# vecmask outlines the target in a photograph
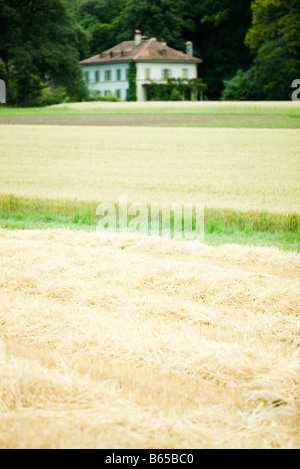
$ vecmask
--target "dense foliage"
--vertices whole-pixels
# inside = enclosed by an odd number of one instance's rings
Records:
[[[203,63],[199,65],[199,75],[208,86],[205,96],[209,99],[290,99],[292,81],[300,76],[300,4],[298,0],[203,0],[111,0],[24,0],[0,0],[0,78],[7,82],[8,103],[25,106],[49,104],[63,99],[80,100],[87,98],[87,90],[83,80],[79,60],[100,52],[124,40],[132,40],[135,29],[140,29],[143,35],[165,39],[169,46],[184,51],[186,40],[192,41],[194,45],[194,55],[203,59]],[[178,92],[173,91],[173,98],[179,97]],[[134,89],[128,97],[133,100]]]
[[[134,61],[130,61],[129,64],[129,74],[128,76],[129,86],[127,98],[128,101],[136,101],[137,99],[137,92],[136,79],[137,73],[136,64]]]
[[[255,0],[252,4],[253,18],[252,25],[246,36],[246,43],[254,55],[254,62],[252,67],[244,72],[239,71],[236,77],[226,83],[226,87],[223,93],[223,99],[242,99],[247,93],[244,86],[251,75],[251,82],[248,88],[248,99],[286,100],[291,98],[292,91],[291,86],[293,80],[300,77],[300,4],[298,0]],[[236,86],[239,81],[240,86]]]
[[[80,51],[85,44],[87,45],[86,35],[63,0],[4,0],[0,0],[0,56],[2,67],[2,77],[7,83],[8,103],[26,106],[30,106],[46,104],[47,100],[48,86],[64,87],[65,91],[60,91],[61,95],[65,93],[72,99],[82,99],[86,97],[86,89],[82,79],[82,72],[79,63]]]

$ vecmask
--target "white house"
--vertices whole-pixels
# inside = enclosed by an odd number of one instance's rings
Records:
[[[137,93],[137,101],[143,101],[147,100],[145,85],[153,82],[160,83],[164,83],[170,78],[192,79],[197,78],[197,66],[203,60],[193,57],[193,46],[191,42],[186,43],[186,53],[181,52],[171,48],[164,42],[160,42],[155,38],[147,38],[141,35],[140,31],[136,31],[134,41],[125,41],[115,46],[108,50],[80,62],[83,67],[84,76],[90,91],[98,93],[102,96],[115,96],[126,102],[129,85],[128,77],[129,69],[129,64],[131,61],[135,62],[137,71],[136,77]]]

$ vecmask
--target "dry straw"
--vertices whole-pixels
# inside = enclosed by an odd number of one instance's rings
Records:
[[[284,253],[275,249],[233,246],[211,247],[188,242],[127,236],[112,236],[62,231],[0,232],[0,316],[2,348],[0,374],[0,447],[8,448],[300,448],[299,424],[300,410],[299,319],[300,255],[293,253]]]

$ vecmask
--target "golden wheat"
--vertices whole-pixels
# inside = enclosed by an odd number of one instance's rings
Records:
[[[291,101],[226,101],[180,102],[122,102],[118,103],[110,102],[97,102],[67,103],[60,104],[52,107],[75,109],[76,110],[90,110],[101,109],[109,111],[124,110],[134,111],[157,110],[176,110],[180,111],[189,110],[205,111],[210,110],[249,110],[258,111],[266,109],[278,110],[287,109],[296,110],[296,105]]]
[[[290,213],[299,213],[300,188],[299,183],[300,160],[298,150],[299,134],[298,130],[242,129],[229,129],[155,128],[27,126],[3,125],[0,129],[1,155],[0,189],[2,193],[44,198],[70,199],[117,202],[120,195],[126,194],[131,202],[156,202],[205,203],[206,207]]]

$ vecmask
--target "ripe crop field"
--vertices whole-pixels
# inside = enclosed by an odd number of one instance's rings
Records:
[[[0,108],[0,448],[300,448],[300,207],[299,108],[292,103],[204,103],[79,103],[32,110]],[[117,203],[121,195],[127,195],[129,203],[205,203],[205,243],[96,231],[98,203],[105,202]]]
[[[299,178],[300,169],[299,148],[299,134],[298,130],[242,129],[207,129],[117,128],[41,126],[24,126],[2,125],[0,131],[1,155],[0,159],[1,169],[0,176],[1,192],[40,198],[63,198],[96,201],[116,201],[120,194],[126,194],[133,202],[174,202],[205,203],[208,207],[241,210],[265,210],[269,212],[297,212],[299,208],[300,193]]]

